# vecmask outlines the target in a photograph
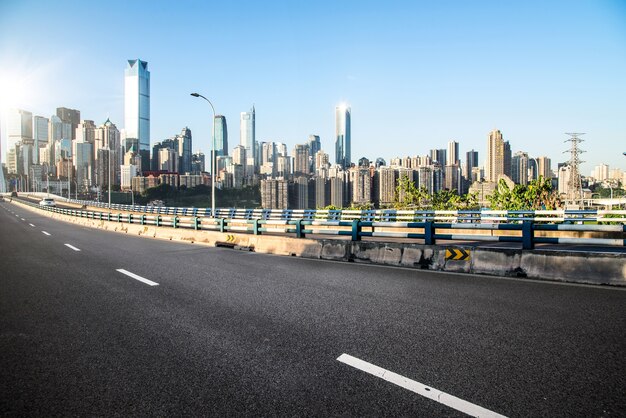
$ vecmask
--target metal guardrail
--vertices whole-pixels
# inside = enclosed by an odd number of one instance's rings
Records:
[[[288,209],[260,209],[216,208],[215,218],[240,219],[283,220],[303,219],[308,220],[351,221],[356,219],[367,222],[422,222],[429,221],[459,223],[481,223],[520,222],[527,221],[557,223],[596,222],[617,222],[626,223],[626,210],[541,210],[531,211],[471,210],[438,211],[430,210],[423,211],[413,210],[381,209],[377,210],[345,210],[311,209],[300,210]],[[212,217],[211,208],[149,206],[112,204],[110,209],[131,212],[168,215]],[[109,209],[108,204],[103,202],[76,200],[68,200],[68,202],[82,205]]]
[[[153,212],[127,211],[124,205],[118,205],[121,212],[117,213],[79,209],[68,209],[41,206],[30,202],[22,202],[46,211],[95,220],[188,229],[253,234],[292,234],[299,239],[311,234],[345,236],[359,242],[363,237],[422,239],[426,245],[434,245],[441,240],[503,242],[521,243],[523,249],[532,249],[538,243],[561,244],[579,244],[609,246],[626,246],[626,225],[585,225],[580,223],[580,218],[569,218],[563,216],[563,220],[576,220],[578,224],[571,223],[551,224],[537,222],[536,218],[512,215],[537,215],[538,211],[507,213],[504,217],[498,212],[497,220],[471,217],[459,211],[453,222],[437,222],[443,217],[441,213],[433,212],[425,214],[421,212],[411,212],[411,217],[424,217],[417,221],[399,221],[397,214],[393,221],[379,213],[367,220],[362,220],[360,211],[344,211],[334,219],[316,219],[321,214],[326,215],[332,211],[303,211],[310,216],[294,219],[292,215],[298,211],[291,211],[292,218],[284,219],[272,219],[269,215],[262,218],[235,217],[237,210],[228,210],[229,217],[207,217],[205,208],[181,214],[175,213],[182,208],[168,208]],[[598,234],[602,237],[564,237],[547,235],[564,232]],[[618,221],[622,219],[606,218],[611,221]],[[217,214],[227,214],[218,210]],[[345,215],[355,217],[345,219]],[[492,216],[495,211],[488,211]],[[273,212],[262,212],[267,215]]]

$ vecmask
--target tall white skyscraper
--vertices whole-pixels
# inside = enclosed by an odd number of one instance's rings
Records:
[[[139,151],[142,161],[142,167],[150,167],[150,75],[147,62],[136,59],[134,60],[128,60],[128,64],[125,70],[125,124],[126,138],[137,138],[139,146]]]
[[[336,133],[335,156],[335,162],[345,169],[349,168],[351,164],[351,108],[343,104],[336,107],[335,113],[336,119]]]
[[[8,140],[7,144],[9,149],[13,148],[19,142],[27,144],[32,144],[33,138],[33,116],[31,112],[19,109],[10,109],[8,113],[7,123],[8,125]]]
[[[246,151],[245,176],[251,177],[255,171],[255,159],[256,151],[255,147],[256,143],[255,132],[255,108],[253,106],[250,112],[241,112],[240,125],[240,145],[244,147]]]
[[[448,146],[446,160],[446,165],[450,166],[453,165],[460,165],[459,152],[459,143],[455,141],[448,141]]]
[[[502,133],[498,130],[493,129],[489,134],[487,150],[486,173],[486,180],[490,182],[497,182],[499,176],[505,174],[505,149]]]

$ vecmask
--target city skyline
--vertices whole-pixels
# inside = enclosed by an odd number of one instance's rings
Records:
[[[290,147],[305,142],[310,134],[321,136],[321,148],[332,156],[335,142],[333,108],[346,101],[352,109],[352,159],[422,155],[453,140],[461,143],[460,156],[473,149],[479,152],[479,165],[485,165],[488,132],[497,128],[511,144],[513,153],[523,151],[534,157],[546,155],[555,165],[568,160],[565,131],[586,132],[581,172],[587,176],[597,164],[626,169],[625,144],[626,88],[622,74],[626,73],[626,42],[625,7],[616,1],[574,5],[564,2],[507,6],[487,2],[472,8],[456,2],[442,6],[396,3],[382,12],[369,3],[333,5],[333,15],[324,12],[324,4],[289,6],[271,2],[263,7],[252,4],[244,14],[236,15],[236,8],[228,5],[175,7],[164,4],[162,13],[151,13],[141,41],[125,40],[111,31],[97,30],[100,23],[86,18],[95,29],[79,30],[87,23],[74,19],[71,32],[83,35],[72,37],[76,51],[50,47],[69,35],[68,28],[59,28],[47,38],[19,27],[27,18],[46,27],[63,8],[36,2],[5,2],[0,8],[0,71],[3,90],[2,105],[30,110],[34,115],[49,117],[59,105],[81,110],[82,118],[100,123],[109,117],[120,129],[124,128],[124,89],[119,63],[137,56],[151,64],[151,145],[188,126],[194,134],[194,149],[209,155],[211,116],[206,108],[188,97],[193,90],[208,96],[233,127],[240,113],[254,104],[257,112],[256,140],[284,142]],[[200,23],[211,12],[221,17],[214,23],[224,41],[212,45],[208,55],[200,45],[213,38]],[[160,35],[162,24],[183,14],[189,17],[184,35]],[[333,22],[351,15],[342,49],[331,43]],[[146,10],[140,5],[131,5],[117,18],[122,25]],[[97,15],[103,6],[75,5],[75,16]],[[313,35],[297,29],[310,21],[320,24]],[[227,51],[235,45],[241,46],[250,65],[242,65],[246,60]],[[96,48],[109,44],[106,61],[101,60]],[[4,124],[2,157],[6,158],[6,128]],[[374,20],[380,24],[370,35],[367,29]],[[224,59],[218,67],[207,56]],[[121,3],[112,2],[106,9],[121,7]],[[240,45],[242,37],[250,40],[249,45]],[[185,55],[193,60],[174,60]],[[230,141],[230,152],[238,141]],[[263,19],[268,27],[258,24]]]

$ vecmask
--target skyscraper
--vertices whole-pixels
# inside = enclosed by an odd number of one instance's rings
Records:
[[[525,185],[529,184],[528,183],[529,157],[527,153],[518,150],[512,158],[511,167],[511,180],[516,184]]]
[[[455,141],[448,141],[447,159],[445,163],[448,166],[456,165],[460,165],[459,152],[459,143]]]
[[[478,167],[478,152],[472,149],[466,153],[466,163],[464,169],[464,177],[471,182],[472,180],[472,172],[473,168]]]
[[[336,107],[335,113],[336,119],[336,133],[335,156],[335,163],[346,169],[351,166],[351,108],[343,104]]]
[[[14,148],[17,143],[20,142],[24,144],[33,144],[33,116],[31,112],[20,109],[9,109],[7,120],[8,128],[8,137],[7,148],[9,149]]]
[[[71,125],[71,131],[70,133],[72,141],[76,139],[76,134],[75,129],[79,126],[80,122],[80,112],[79,110],[64,108],[66,107],[61,107],[56,109],[56,115],[60,118],[62,122],[67,123]]]
[[[309,160],[310,152],[309,148],[307,144],[296,144],[294,148],[292,153],[294,161],[294,175],[296,176],[310,174],[310,165]]]
[[[226,160],[222,157],[228,156],[228,139],[227,124],[225,116],[221,115],[216,115],[214,120],[215,128],[215,160],[213,156],[210,161],[213,161],[216,166],[216,176],[219,176],[220,171],[225,168],[224,164]]]
[[[253,106],[250,112],[241,112],[240,119],[240,145],[245,148],[246,161],[245,162],[245,176],[252,177],[255,171],[256,140],[255,133],[255,107]]]
[[[547,157],[543,156],[539,157],[537,157],[538,166],[538,174],[539,176],[543,176],[544,178],[549,179],[553,177],[552,173],[551,164],[551,159]]]
[[[504,157],[504,143],[502,133],[498,130],[494,130],[489,133],[487,151],[486,171],[485,175],[488,182],[497,182],[499,176],[505,174],[504,165],[505,164]]]
[[[182,128],[181,134],[177,136],[178,144],[178,149],[177,149],[179,160],[178,165],[178,169],[181,174],[191,173],[192,169],[192,135],[191,131],[188,127]]]
[[[147,62],[137,59],[135,60],[128,60],[128,64],[125,70],[125,129],[127,138],[137,138],[139,145],[139,151],[142,161],[142,167],[150,167],[150,75]]]
[[[33,121],[33,131],[34,149],[33,147],[34,155],[34,164],[40,164],[40,160],[39,155],[40,148],[47,146],[48,140],[48,124],[49,122],[47,118],[39,116],[34,116]]]

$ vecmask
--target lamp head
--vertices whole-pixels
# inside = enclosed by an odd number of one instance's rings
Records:
[[[191,93],[191,96],[195,97],[199,97],[200,95],[197,93]]]

